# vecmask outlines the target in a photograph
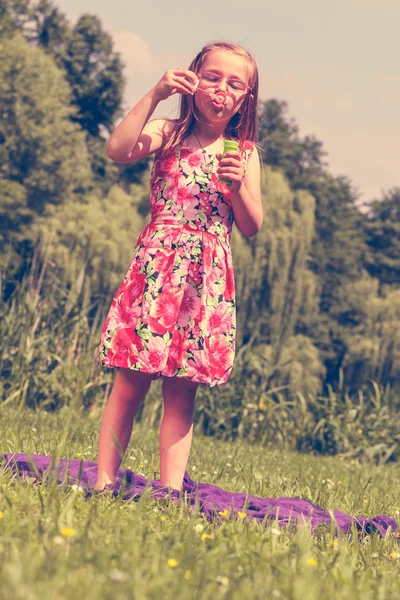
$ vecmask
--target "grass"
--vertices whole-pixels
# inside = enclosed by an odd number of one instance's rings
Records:
[[[86,500],[76,487],[49,482],[45,485],[33,485],[33,479],[19,480],[0,470],[0,598],[26,599],[131,598],[149,599],[270,598],[319,600],[324,593],[336,598],[391,599],[399,596],[400,543],[390,535],[383,540],[376,534],[351,541],[343,534],[337,540],[327,531],[312,535],[305,525],[292,535],[273,524],[264,527],[251,520],[225,521],[219,526],[182,504],[170,504],[143,496],[136,502],[114,498],[108,493]],[[194,480],[211,483],[234,492],[245,491],[263,497],[300,496],[326,508],[339,509],[361,517],[387,514],[400,521],[400,481],[398,463],[362,465],[341,456],[327,457],[289,452],[273,447],[266,448],[241,442],[229,443],[195,434],[187,471]],[[0,407],[1,453],[26,452],[97,461],[97,446],[101,415],[64,407],[56,414],[9,405]],[[151,428],[137,421],[122,466],[153,479],[159,477],[158,422]]]

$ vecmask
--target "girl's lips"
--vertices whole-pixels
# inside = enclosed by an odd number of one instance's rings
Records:
[[[223,107],[225,103],[224,102],[220,102],[214,99],[215,100],[211,100],[211,103],[215,106],[221,108]]]

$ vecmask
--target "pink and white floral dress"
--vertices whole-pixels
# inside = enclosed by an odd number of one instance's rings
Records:
[[[150,178],[151,192],[150,198],[151,220],[141,233],[136,244],[134,254],[124,278],[113,299],[102,330],[99,352],[103,365],[112,368],[127,368],[153,374],[153,379],[164,377],[182,377],[211,387],[225,383],[232,372],[235,353],[236,325],[235,285],[230,241],[234,215],[231,205],[229,186],[217,181],[218,159],[204,150],[181,145],[177,150],[163,151],[155,156]],[[253,142],[245,142],[242,153],[245,168],[254,148]]]

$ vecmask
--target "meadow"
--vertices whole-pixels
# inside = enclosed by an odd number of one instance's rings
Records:
[[[0,598],[24,599],[111,598],[247,598],[318,599],[325,593],[337,598],[389,599],[399,597],[400,541],[391,535],[381,539],[378,534],[350,536],[340,532],[337,538],[326,527],[312,534],[306,523],[299,523],[296,533],[290,533],[272,521],[263,526],[254,520],[224,518],[221,524],[209,521],[200,512],[192,511],[181,498],[178,504],[150,498],[145,493],[137,501],[127,501],[108,492],[86,498],[79,486],[62,484],[50,479],[44,484],[34,484],[33,479],[20,480],[3,467],[0,471]],[[187,471],[195,481],[211,483],[233,492],[245,492],[262,497],[288,496],[305,498],[325,508],[340,509],[353,515],[371,517],[385,513],[400,521],[400,488],[398,463],[376,464],[360,463],[340,455],[326,456],[285,450],[279,447],[250,444],[243,439],[231,443],[195,433]],[[7,404],[1,407],[0,432],[2,453],[23,452],[96,461],[101,410],[86,411],[82,408],[64,406],[56,414]],[[143,420],[135,423],[131,440],[121,466],[152,479],[159,478],[158,421],[151,427]]]

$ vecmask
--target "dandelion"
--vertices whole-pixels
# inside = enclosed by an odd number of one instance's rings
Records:
[[[338,484],[341,484],[343,482],[340,480],[339,479]]]
[[[0,511],[0,519],[3,518],[4,514],[3,511]]]
[[[212,539],[213,536],[206,533],[202,533],[200,537],[201,539],[201,541],[205,541],[207,539]]]
[[[71,537],[77,534],[75,529],[66,527],[61,529],[60,532],[62,535]]]
[[[314,558],[309,558],[308,560],[307,558],[307,563],[309,566],[316,567],[318,565],[318,561]]]
[[[354,464],[352,465],[356,464],[355,461],[356,460],[351,460],[351,464]]]
[[[64,545],[66,543],[64,538],[58,535],[56,535],[53,539],[53,543],[57,545]]]
[[[84,489],[83,487],[78,485],[79,484],[72,484],[71,487],[74,491],[80,493],[84,493]]]
[[[167,561],[168,566],[172,568],[176,567],[178,563],[175,559],[171,558]]]
[[[400,553],[395,551],[392,551],[389,555],[389,556],[392,560],[396,560],[400,559]]]
[[[218,514],[224,517],[228,517],[230,515],[230,511],[228,509],[224,509],[226,510],[220,511],[219,510]]]
[[[262,409],[265,407],[265,404],[263,400],[261,399],[259,402],[259,408]]]
[[[364,498],[364,503],[368,503],[370,501],[368,499]]]
[[[185,571],[184,577],[187,581],[188,580],[192,578],[192,573],[190,569],[189,569]]]
[[[238,511],[237,514],[237,515],[239,519],[243,519],[245,518],[247,514],[246,512],[242,512]]]
[[[357,431],[357,432],[360,436],[363,432],[362,428],[358,428]]]
[[[164,520],[165,522],[166,518],[165,516],[161,516],[160,518],[163,522]]]

